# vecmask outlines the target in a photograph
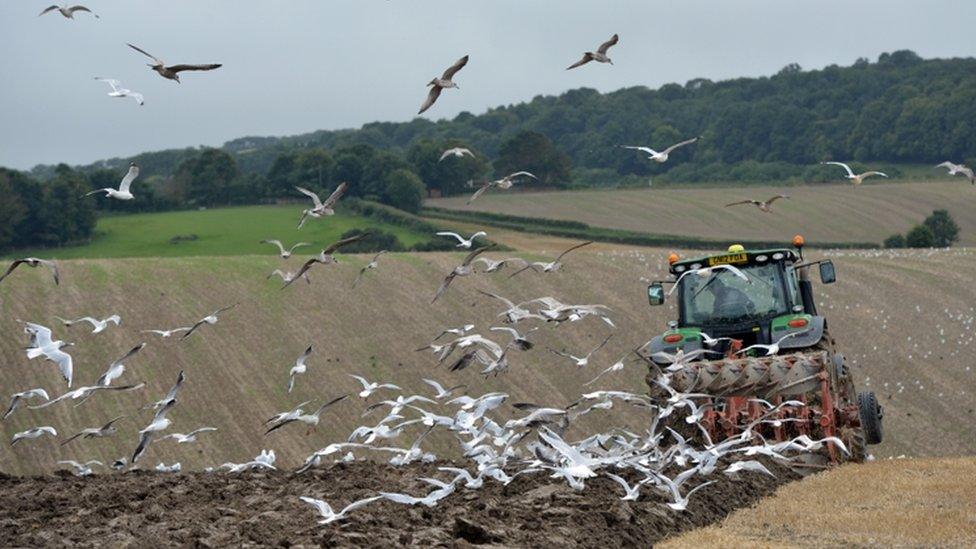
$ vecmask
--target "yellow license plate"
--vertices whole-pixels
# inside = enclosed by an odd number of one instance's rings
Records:
[[[736,253],[713,257],[708,259],[708,265],[711,266],[722,264],[739,264],[748,262],[748,255],[745,253]]]

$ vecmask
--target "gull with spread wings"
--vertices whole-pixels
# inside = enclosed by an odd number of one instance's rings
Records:
[[[220,68],[222,64],[180,64],[167,66],[164,61],[150,54],[144,50],[131,44],[126,44],[131,48],[153,59],[154,63],[147,65],[153,70],[163,77],[181,83],[179,73],[185,71],[208,71]]]
[[[366,232],[344,239],[340,240],[323,249],[319,255],[311,258],[306,261],[292,279],[286,282],[282,288],[286,288],[296,280],[306,275],[310,268],[316,264],[321,264],[326,265],[337,262],[333,254],[341,248],[348,245],[370,236],[370,233]]]
[[[60,274],[57,265],[54,261],[47,260],[31,257],[14,260],[5,272],[0,277],[0,283],[15,270],[20,266],[23,265],[34,268],[41,266],[47,267],[51,272],[56,285],[59,285],[60,281]]]
[[[217,310],[198,321],[193,325],[189,329],[180,339],[181,342],[186,339],[201,327],[204,325],[215,325],[218,321],[218,315],[234,308],[240,304],[235,302],[235,304],[221,308]]]
[[[607,54],[609,48],[617,44],[619,40],[618,34],[614,34],[610,39],[599,46],[596,52],[585,52],[580,60],[565,69],[570,70],[588,63],[592,61],[596,61],[600,63],[608,63],[612,65],[614,64]]]
[[[771,213],[771,207],[772,203],[779,199],[789,199],[789,196],[780,194],[772,197],[764,201],[754,200],[749,199],[731,203],[724,205],[728,207],[740,205],[745,205],[749,204],[754,205],[759,208],[762,212]]]
[[[486,181],[469,199],[467,202],[468,206],[475,200],[491,188],[510,189],[514,184],[516,179],[523,176],[539,180],[536,176],[526,171],[519,171],[508,175],[500,179],[492,181]]]
[[[441,77],[432,79],[428,84],[431,88],[426,99],[417,114],[421,114],[430,108],[436,101],[439,97],[443,89],[456,88],[460,88],[452,79],[456,73],[462,69],[468,62],[469,56],[465,55],[444,71]]]
[[[511,278],[525,271],[530,269],[534,271],[548,273],[558,271],[562,266],[562,259],[568,254],[573,251],[593,243],[593,241],[587,241],[573,246],[564,251],[560,254],[551,262],[535,262],[529,263],[523,268],[515,272],[508,277]]]
[[[495,246],[495,243],[478,248],[468,254],[464,259],[461,264],[455,267],[444,279],[431,302],[432,304],[444,294],[456,276],[467,276],[473,273],[474,270],[471,264],[474,259],[479,255]]]
[[[641,151],[649,155],[648,158],[658,163],[665,163],[669,158],[670,153],[678,148],[695,143],[701,138],[699,137],[695,137],[690,139],[679,142],[659,152],[649,147],[643,146],[637,146],[621,145],[622,148]]]
[[[820,162],[824,165],[834,165],[843,167],[847,173],[845,177],[855,185],[860,185],[863,181],[865,179],[871,176],[875,175],[887,178],[889,177],[884,173],[879,171],[869,171],[858,174],[854,173],[850,166],[844,163],[832,161]]]
[[[140,171],[139,166],[132,162],[126,174],[119,184],[119,189],[107,188],[97,189],[85,194],[85,197],[104,192],[106,197],[125,201],[135,199],[134,195],[130,191],[131,185],[138,176]]]
[[[308,217],[319,218],[323,216],[330,216],[334,215],[334,206],[346,191],[348,187],[348,183],[342,182],[337,187],[323,203],[317,194],[303,187],[295,186],[298,191],[312,199],[313,203],[313,208],[302,210],[302,215],[298,227],[300,230],[304,225]]]

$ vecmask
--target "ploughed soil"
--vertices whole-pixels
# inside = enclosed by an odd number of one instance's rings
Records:
[[[346,520],[320,526],[318,511],[297,499],[302,495],[326,500],[336,511],[353,501],[376,495],[377,490],[423,495],[432,488],[416,477],[451,478],[436,468],[450,463],[418,464],[398,468],[370,462],[351,462],[298,474],[289,472],[201,473],[155,473],[135,471],[122,474],[97,474],[83,479],[65,474],[31,478],[0,475],[0,546],[203,546],[399,546],[646,547],[669,536],[717,522],[736,509],[749,506],[781,485],[798,477],[788,469],[766,462],[776,477],[746,472],[734,480],[718,472],[709,479],[718,481],[694,494],[686,512],[673,511],[662,504],[668,500],[653,488],[645,488],[638,502],[621,501],[622,489],[608,477],[589,479],[584,490],[577,491],[543,473],[520,475],[506,487],[488,478],[481,489],[469,490],[460,485],[457,491],[434,507],[410,506],[381,500],[351,512]],[[687,485],[696,485],[702,480],[692,479]]]

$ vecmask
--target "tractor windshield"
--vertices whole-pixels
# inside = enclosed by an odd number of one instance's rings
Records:
[[[680,292],[684,325],[702,326],[721,324],[733,324],[787,313],[789,309],[788,297],[784,295],[783,271],[780,264],[774,262],[762,265],[743,266],[736,271],[720,269],[704,276],[691,274],[682,278]]]

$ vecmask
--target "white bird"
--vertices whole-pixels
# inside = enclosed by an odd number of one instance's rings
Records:
[[[373,496],[356,501],[350,504],[337,513],[333,511],[330,505],[322,500],[304,496],[300,496],[299,499],[304,502],[315,507],[323,518],[319,522],[319,524],[330,524],[336,521],[344,519],[349,512],[353,511],[373,502],[383,499],[383,496]]]
[[[615,33],[610,39],[599,46],[596,52],[585,52],[580,60],[566,68],[566,70],[570,70],[576,68],[592,61],[596,61],[600,63],[608,63],[612,65],[614,64],[607,54],[609,48],[617,44],[619,40],[619,36]]]
[[[638,482],[634,486],[630,486],[626,480],[615,474],[611,473],[607,473],[604,475],[615,481],[624,489],[625,494],[620,500],[627,501],[635,501],[639,498],[640,488],[645,484],[651,480],[647,479]]]
[[[118,189],[108,188],[97,189],[85,194],[85,197],[102,192],[104,192],[106,197],[126,201],[134,199],[134,195],[130,191],[130,187],[134,180],[138,177],[140,170],[139,166],[132,162],[125,176],[121,181]]]
[[[59,317],[55,317],[66,326],[69,327],[76,323],[83,322],[87,322],[93,326],[93,334],[100,333],[108,328],[109,324],[113,323],[118,327],[121,323],[121,317],[115,314],[101,320],[88,316],[73,320],[69,320]]]
[[[382,497],[394,502],[404,504],[411,505],[422,504],[428,507],[434,507],[441,500],[452,494],[455,490],[456,485],[453,483],[445,483],[431,479],[420,479],[439,487],[422,497],[416,497],[405,494],[382,492],[378,492]]]
[[[458,233],[447,231],[440,231],[435,234],[439,236],[449,236],[458,240],[459,242],[456,247],[466,249],[470,249],[476,238],[481,237],[486,237],[487,233],[484,231],[479,231],[473,234],[470,238],[466,239]]]
[[[37,388],[26,391],[15,393],[11,396],[11,400],[6,411],[1,419],[7,419],[20,405],[22,401],[37,397],[41,397],[45,400],[49,400],[48,393],[42,388]]]
[[[125,369],[124,363],[130,358],[142,350],[146,345],[146,343],[142,343],[128,351],[124,356],[112,362],[107,370],[96,380],[96,385],[107,386],[113,381],[119,377],[124,373]]]
[[[763,356],[771,356],[779,353],[780,349],[780,344],[787,339],[798,336],[805,335],[811,331],[810,329],[801,331],[789,333],[779,339],[772,344],[771,345],[759,344],[752,345],[736,352],[735,354],[743,354],[753,349],[764,349],[767,353]]]
[[[139,431],[140,439],[132,457],[131,461],[134,465],[147,449],[157,434],[168,428],[171,424],[171,420],[165,416],[176,404],[176,399],[171,399],[157,411],[152,422],[146,427]]]
[[[592,384],[601,379],[604,375],[615,372],[622,371],[625,366],[625,360],[627,356],[626,354],[617,361],[609,367],[602,371],[598,375],[588,382],[584,383],[583,386],[587,386]]]
[[[465,55],[444,71],[440,78],[434,78],[426,85],[431,88],[426,99],[417,114],[421,114],[430,108],[436,101],[439,97],[443,89],[455,88],[459,89],[459,87],[453,80],[454,75],[466,65],[469,59],[469,55]]]
[[[560,436],[547,427],[543,426],[538,432],[540,438],[543,440],[559,454],[563,456],[565,464],[560,470],[567,475],[576,479],[590,478],[596,476],[593,467],[599,464],[598,461],[584,456],[578,449],[564,441]]]
[[[575,362],[575,366],[582,368],[588,365],[588,363],[592,355],[604,347],[614,335],[610,334],[596,347],[583,356],[579,357],[560,351],[555,350],[550,347],[548,349],[553,353],[559,356],[570,359]]]
[[[747,461],[736,461],[723,471],[724,474],[731,475],[741,471],[748,471],[762,473],[774,477],[776,476],[766,468],[761,462],[753,460],[749,460]]]
[[[353,285],[354,289],[368,270],[376,269],[378,266],[378,260],[380,256],[388,252],[387,250],[382,250],[375,255],[371,261],[361,268],[357,276],[354,280]]]
[[[14,434],[11,441],[11,446],[16,445],[19,441],[24,440],[36,439],[46,434],[55,437],[58,435],[57,431],[51,426],[40,427],[34,428]]]
[[[487,181],[472,194],[467,203],[469,205],[479,197],[491,188],[510,189],[514,184],[516,179],[520,177],[530,177],[534,179],[539,179],[528,171],[517,171],[500,179],[492,181]]]
[[[158,335],[162,338],[169,338],[176,334],[190,330],[190,327],[181,327],[168,330],[141,330],[140,333],[152,333]]]
[[[25,332],[31,336],[31,346],[26,349],[28,359],[33,359],[43,355],[49,361],[58,364],[60,373],[67,382],[69,388],[71,387],[73,375],[73,358],[62,350],[65,347],[73,346],[74,344],[52,339],[52,333],[50,329],[33,323],[25,323]]]
[[[42,11],[39,15],[39,17],[56,10],[64,17],[68,19],[74,19],[74,12],[88,12],[96,18],[100,17],[88,8],[82,5],[69,6],[66,4],[62,6],[52,5]]]
[[[453,281],[455,277],[471,275],[474,271],[471,263],[480,254],[494,247],[495,243],[475,249],[471,252],[463,259],[462,263],[454,268],[444,279],[431,302],[432,304],[444,294]]]
[[[466,387],[466,385],[462,384],[446,389],[438,382],[430,379],[422,379],[422,381],[433,388],[436,392],[435,399],[440,400],[450,397],[454,391]]]
[[[309,345],[307,349],[296,360],[294,365],[289,372],[289,380],[287,392],[292,392],[297,376],[301,374],[305,374],[307,370],[306,362],[313,351],[313,346]]]
[[[160,442],[169,439],[175,440],[178,444],[182,444],[194,442],[197,440],[197,436],[201,433],[208,432],[217,431],[217,428],[213,427],[202,427],[185,434],[181,433],[173,433],[162,437],[158,439]]]
[[[672,286],[667,295],[669,296],[678,288],[680,283],[686,276],[693,275],[703,278],[711,276],[720,271],[727,271],[750,284],[752,283],[748,276],[741,270],[731,265],[722,264],[714,266],[691,270],[686,271],[679,276]]]
[[[94,394],[101,391],[117,391],[122,392],[141,389],[146,386],[143,382],[138,384],[122,386],[85,386],[67,392],[42,404],[34,406],[29,406],[29,409],[41,409],[49,407],[57,403],[68,400],[80,400],[76,407],[88,399]]]
[[[947,169],[950,176],[959,175],[965,176],[972,184],[976,185],[976,175],[972,169],[963,164],[955,164],[949,161],[936,165],[936,167],[943,167]]]
[[[126,416],[119,416],[109,421],[100,427],[86,428],[65,440],[60,444],[63,446],[80,437],[87,439],[108,437],[113,435],[117,432],[117,428],[113,424]]]
[[[382,406],[389,406],[390,408],[388,415],[397,415],[401,413],[405,407],[416,402],[423,402],[429,404],[435,404],[435,401],[420,395],[413,395],[405,398],[403,395],[398,395],[395,400],[385,400],[371,405],[364,410],[363,416]]]
[[[264,435],[266,435],[272,432],[296,421],[307,424],[310,430],[316,428],[319,422],[321,414],[326,408],[347,398],[349,396],[344,394],[322,404],[314,413],[306,415],[299,415],[295,417],[286,419],[269,428]]]
[[[438,160],[439,163],[448,157],[451,156],[459,158],[463,158],[465,155],[473,157],[475,156],[469,149],[462,147],[456,147],[445,150]]]
[[[159,410],[168,406],[175,402],[175,400],[186,378],[183,370],[181,370],[178,375],[176,382],[170,389],[163,399],[142,408],[145,409],[151,408],[155,410]]]
[[[297,190],[312,199],[313,203],[313,208],[302,210],[302,216],[298,226],[298,230],[302,228],[308,217],[317,218],[334,215],[334,206],[347,190],[348,184],[344,182],[339,184],[325,202],[322,202],[317,194],[307,189],[301,187],[295,186]]]
[[[728,337],[724,337],[714,338],[702,330],[699,334],[704,344],[709,347],[713,347],[724,341],[732,342],[735,339]]]
[[[690,497],[697,491],[711,484],[716,481],[709,481],[701,484],[692,489],[686,494],[682,496],[679,489],[681,482],[676,483],[669,478],[652,470],[651,473],[670,493],[674,501],[666,504],[672,509],[678,511],[682,511],[686,510]],[[689,471],[696,471],[694,469]]]
[[[109,78],[95,77],[95,80],[101,81],[107,83],[113,90],[106,95],[116,98],[123,98],[130,97],[134,99],[140,106],[144,106],[144,98],[143,94],[122,87],[119,80]]]
[[[265,421],[265,425],[269,425],[288,420],[293,420],[304,413],[303,407],[312,402],[312,400],[308,400],[301,403],[294,408],[288,411],[278,413]]]
[[[620,147],[627,149],[640,151],[649,155],[648,159],[652,160],[658,163],[663,163],[667,161],[671,153],[678,148],[695,143],[701,138],[699,137],[695,137],[690,139],[679,142],[659,152],[649,147],[643,146],[631,146],[625,145]]]
[[[511,278],[526,270],[531,269],[534,271],[548,273],[560,270],[563,264],[561,259],[571,252],[593,243],[593,241],[587,241],[582,243],[572,246],[561,253],[551,262],[534,262],[530,263],[525,267],[513,273],[513,274],[508,277]]]
[[[865,179],[873,175],[881,176],[887,178],[887,175],[878,171],[870,171],[859,174],[855,174],[850,167],[850,166],[844,163],[831,161],[820,162],[824,165],[835,165],[843,167],[847,173],[846,178],[851,181],[855,185],[860,185],[863,181]]]
[[[221,308],[208,315],[194,324],[180,339],[181,342],[186,339],[191,335],[199,328],[204,325],[215,325],[218,321],[218,315],[224,312],[234,308],[239,304],[235,304]]]
[[[514,262],[522,263],[523,265],[527,263],[526,261],[520,258],[507,258],[499,260],[493,260],[488,258],[480,257],[473,262],[476,263],[481,263],[485,265],[485,268],[482,272],[487,274],[496,272],[503,268],[506,264]]]
[[[279,254],[282,259],[287,259],[291,257],[295,249],[305,246],[310,246],[312,243],[302,242],[298,242],[286,250],[284,246],[278,239],[267,239],[260,242],[262,243],[275,245],[279,250]]]
[[[453,335],[462,336],[466,334],[476,326],[473,324],[467,324],[454,328],[447,328],[443,330],[438,336],[433,339],[433,341],[437,341],[442,337],[446,335]],[[421,350],[425,350],[431,346],[420,349]]]
[[[491,327],[490,331],[507,332],[512,338],[507,347],[513,347],[521,351],[529,351],[534,347],[534,343],[528,340],[516,330],[514,328],[501,326],[502,327]],[[538,328],[532,328],[528,333],[536,330]]]
[[[60,281],[60,274],[56,263],[52,261],[31,257],[28,258],[25,258],[14,260],[5,272],[0,277],[0,283],[2,281],[21,265],[26,265],[33,268],[40,266],[46,266],[51,272],[56,285],[59,285]]]
[[[81,477],[88,476],[93,473],[92,466],[96,465],[105,467],[103,463],[97,460],[91,460],[84,463],[80,463],[72,460],[62,460],[57,462],[59,465],[68,465],[74,468],[74,475]]]
[[[371,382],[361,376],[349,374],[349,376],[357,380],[362,385],[363,389],[358,394],[359,398],[367,399],[376,391],[380,389],[402,390],[399,386],[388,383]]]
[[[182,468],[180,462],[177,462],[172,465],[168,466],[161,462],[156,465],[155,470],[156,472],[167,473],[171,473],[180,472]]]
[[[285,272],[279,269],[275,269],[273,272],[266,277],[266,280],[270,279],[274,276],[278,276],[286,285],[292,283],[299,276],[295,273],[290,271]],[[306,271],[300,276],[309,284],[311,283]]]

